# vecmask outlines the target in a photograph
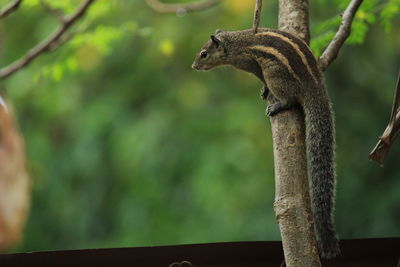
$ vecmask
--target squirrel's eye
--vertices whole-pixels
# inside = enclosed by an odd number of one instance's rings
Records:
[[[201,51],[200,56],[202,58],[203,58],[207,57],[208,53],[205,51]]]

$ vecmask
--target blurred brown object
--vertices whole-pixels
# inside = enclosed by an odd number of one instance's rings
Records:
[[[0,251],[4,251],[15,243],[20,239],[27,215],[29,207],[30,197],[30,186],[29,177],[26,169],[25,152],[25,148],[23,138],[16,128],[11,108],[7,108],[5,103],[0,96]]]

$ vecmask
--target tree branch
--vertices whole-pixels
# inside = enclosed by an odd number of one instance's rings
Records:
[[[308,0],[279,0],[279,6],[278,27],[280,30],[288,32],[293,34],[304,40],[308,45],[310,41],[309,13],[308,10]]]
[[[322,71],[324,71],[336,58],[342,46],[350,34],[351,32],[351,26],[356,12],[363,1],[364,0],[352,0],[344,12],[342,16],[342,21],[340,26],[334,37],[325,50],[319,59],[319,65]]]
[[[271,122],[274,152],[275,180],[275,195],[274,208],[276,219],[279,225],[286,264],[287,267],[299,266],[320,267],[321,265],[319,258],[316,239],[314,232],[308,178],[306,149],[305,138],[305,126],[303,113],[298,109],[294,109],[279,113],[270,118]],[[279,29],[293,34],[303,39],[308,43],[310,38],[309,29],[308,0],[279,0]],[[271,99],[267,100],[271,103]]]
[[[17,10],[19,6],[22,2],[22,0],[14,0],[8,4],[0,10],[0,19],[4,18],[13,12]]]
[[[66,31],[78,20],[83,16],[89,7],[95,0],[86,0],[77,10],[74,14],[65,17],[65,18],[58,28],[46,39],[34,47],[30,50],[23,56],[9,65],[5,67],[0,70],[0,80],[5,78],[9,76],[15,72],[29,64],[33,60],[41,54],[47,51],[52,51],[58,46],[65,42],[59,41],[64,38]]]
[[[253,29],[255,35],[257,33],[260,22],[260,18],[262,7],[262,0],[256,0],[256,4],[254,14],[253,25]]]
[[[391,116],[388,124],[385,130],[377,144],[369,156],[370,159],[376,161],[382,165],[388,152],[394,141],[400,132],[400,70],[399,72],[397,84],[395,96],[393,103]]]
[[[54,8],[48,3],[44,0],[40,0],[41,3],[44,8],[50,13],[57,18],[57,19],[60,23],[64,23],[65,21],[65,17],[63,13],[59,10]]]
[[[196,11],[206,9],[218,4],[222,1],[218,0],[210,0],[198,2],[184,3],[179,4],[171,3],[163,3],[157,0],[146,0],[147,5],[151,7],[154,10],[161,13],[176,13],[185,12]]]

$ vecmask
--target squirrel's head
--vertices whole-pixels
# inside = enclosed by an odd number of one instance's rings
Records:
[[[217,29],[215,35],[211,35],[211,39],[205,43],[201,50],[197,55],[191,67],[198,70],[203,70],[205,71],[221,65],[226,64],[226,50],[222,41],[219,35],[222,31]]]

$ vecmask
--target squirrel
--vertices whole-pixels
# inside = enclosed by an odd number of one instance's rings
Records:
[[[323,76],[316,59],[308,46],[304,41],[289,33],[274,29],[260,28],[256,34],[252,29],[237,31],[227,31],[217,30],[210,40],[205,43],[192,64],[192,68],[205,71],[221,65],[230,65],[255,75],[264,85],[261,92],[261,98],[275,100],[267,107],[266,114],[272,116],[284,110],[290,109],[296,105],[300,105],[305,113],[307,154],[310,162],[309,167],[312,182],[311,191],[314,225],[319,251],[322,258],[329,259],[334,258],[340,254],[339,242],[334,228],[333,217],[336,181],[335,175],[334,156],[335,137],[333,112],[328,94],[325,88]]]

